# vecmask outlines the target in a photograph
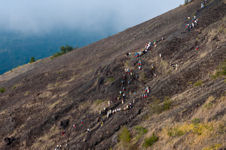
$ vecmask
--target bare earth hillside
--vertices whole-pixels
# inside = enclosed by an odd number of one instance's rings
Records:
[[[200,6],[201,0],[195,0],[188,4],[177,8],[155,18],[110,37],[53,59],[47,58],[34,63],[22,66],[0,76],[0,150],[86,150],[90,149],[101,150],[115,149],[122,150],[152,149],[157,150],[215,150],[226,149],[226,44],[226,0],[209,0],[201,10]],[[192,25],[192,19],[196,16],[198,22],[189,32],[186,28],[186,24]],[[145,52],[145,43],[152,42],[148,50]],[[136,52],[142,52],[141,56],[135,57]]]

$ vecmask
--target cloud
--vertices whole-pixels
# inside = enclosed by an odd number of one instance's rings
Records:
[[[0,28],[6,30],[18,31],[22,32],[33,33],[46,33],[53,30],[65,28],[70,30],[72,29],[76,30],[93,31],[100,31],[108,29],[122,30],[140,23],[150,19],[167,11],[178,6],[183,1],[179,0],[174,1],[170,0],[159,1],[153,0],[85,0],[18,0],[20,1],[12,0],[0,0]]]

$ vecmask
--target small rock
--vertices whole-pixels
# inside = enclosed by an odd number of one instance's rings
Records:
[[[7,144],[5,145],[10,145],[17,139],[13,137],[7,137],[3,139],[5,140],[3,141]]]
[[[64,120],[60,122],[60,126],[64,129],[66,129],[68,127],[69,123],[69,119],[65,119],[67,120]]]

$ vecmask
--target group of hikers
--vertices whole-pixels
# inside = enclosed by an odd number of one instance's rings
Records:
[[[106,115],[106,118],[108,118],[112,116],[114,114],[121,111],[125,111],[130,109],[133,108],[134,105],[136,101],[134,98],[132,101],[125,105],[123,104],[125,104],[127,96],[125,95],[129,93],[129,91],[127,91],[126,87],[132,83],[132,81],[136,80],[138,78],[136,72],[129,68],[125,68],[124,71],[125,71],[122,77],[121,82],[121,90],[119,91],[119,95],[116,99],[116,100],[120,100],[122,105],[124,106],[117,108],[112,109],[111,106],[111,101],[108,102],[108,108],[103,107],[105,108],[104,109],[100,111],[100,116]],[[153,47],[157,47],[157,43],[160,41],[164,40],[163,36],[160,40],[156,41],[156,40],[146,43],[144,49],[140,51],[134,53],[134,56],[136,60],[135,66],[137,65],[139,71],[142,70],[142,62],[141,57],[150,51]],[[185,26],[186,30],[189,31],[190,31],[198,25],[198,20],[197,16],[193,16],[191,19],[191,17],[187,17],[186,19],[188,23]],[[141,94],[141,98],[147,98],[150,94],[150,87],[148,86],[146,86],[142,95]],[[204,8],[208,2],[207,0],[203,0],[201,3],[201,8]],[[170,66],[177,70],[178,66],[178,64],[170,64]],[[55,149],[56,150],[61,150],[62,148],[62,146],[61,145],[57,145]],[[104,123],[103,119],[99,119],[100,124],[101,128],[104,124]],[[125,54],[128,57],[132,56],[132,54],[133,53],[129,52]],[[86,132],[91,132],[90,128],[87,128]],[[73,124],[73,128],[76,128],[76,126],[77,125]],[[63,136],[65,133],[65,131],[63,131],[62,134]],[[160,59],[162,56],[160,53],[159,55]],[[81,121],[82,126],[83,125],[83,121]],[[153,64],[152,67],[153,68],[154,68]],[[156,74],[153,75],[156,76]]]
[[[186,31],[190,31],[198,25],[198,22],[199,20],[195,14],[193,17],[188,17],[186,18],[188,22],[187,24],[186,22],[185,29]],[[208,2],[208,0],[202,0],[201,3],[201,9],[205,8],[207,6]]]
[[[147,86],[145,89],[145,91],[143,95],[142,96],[143,98],[147,98],[150,93],[150,87]]]
[[[187,19],[189,23],[188,22],[185,26],[186,31],[190,31],[198,25],[198,18],[195,16],[194,15],[191,19],[191,17],[187,17]]]
[[[145,54],[150,50],[151,50],[151,47],[157,47],[157,41],[155,40],[153,41],[151,41],[147,43],[146,44],[144,49],[140,51],[134,53],[134,56],[135,58],[139,58]],[[131,56],[131,53],[127,53],[127,56]],[[164,40],[163,36],[162,39],[163,40]]]

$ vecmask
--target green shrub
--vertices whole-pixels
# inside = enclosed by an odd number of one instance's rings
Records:
[[[1,87],[0,89],[0,93],[4,93],[5,92],[5,88]]]
[[[222,145],[223,144],[216,144],[212,145],[208,147],[201,149],[204,150],[219,150]]]
[[[142,134],[142,135],[147,133],[148,130],[145,128],[141,126],[136,126],[135,129],[138,134]]]
[[[171,128],[169,129],[167,134],[169,135],[167,136],[175,137],[184,135],[184,132],[183,131],[176,128]]]
[[[187,83],[190,85],[192,85],[192,82],[190,81]]]
[[[214,105],[212,104],[214,103],[210,102],[206,104],[203,106],[207,109],[209,109]]]
[[[200,119],[198,118],[196,118],[192,120],[192,122],[195,126],[196,125],[200,123]]]
[[[215,79],[222,76],[226,76],[226,59],[218,68],[216,73],[211,77],[214,79]]]
[[[158,102],[156,103],[151,104],[151,112],[154,113],[162,113],[162,112],[170,109],[172,105],[172,101],[167,97],[165,97],[163,104],[159,104]]]
[[[125,126],[121,128],[119,135],[119,140],[124,144],[128,144],[131,140],[131,135],[127,127],[126,128]]]
[[[195,83],[194,82],[194,86],[197,86],[195,87],[200,86],[203,84],[203,83],[204,82],[200,80],[198,81]]]
[[[62,46],[60,49],[62,53],[66,53],[72,51],[73,49],[73,47],[66,45],[67,46]]]
[[[221,134],[225,134],[226,132],[226,127],[222,122],[220,125],[219,123],[218,129],[218,133]]]
[[[31,57],[29,63],[31,63],[35,62],[35,58],[33,57]]]
[[[110,77],[106,79],[108,83],[111,83],[115,81],[114,77]]]
[[[141,126],[136,126],[135,128],[137,136],[137,140],[138,139],[148,132],[149,131],[145,128]]]
[[[52,57],[51,55],[51,59],[55,58],[56,57],[60,56],[69,52],[73,50],[74,49],[78,49],[76,48],[78,47],[74,48],[70,46],[66,45],[67,46],[63,46],[60,48],[60,52],[55,53]]]
[[[173,103],[169,100],[165,101],[164,101],[162,108],[162,112],[163,111],[169,110],[172,104]]]
[[[154,134],[150,137],[145,139],[143,145],[145,148],[150,147],[160,139]]]

